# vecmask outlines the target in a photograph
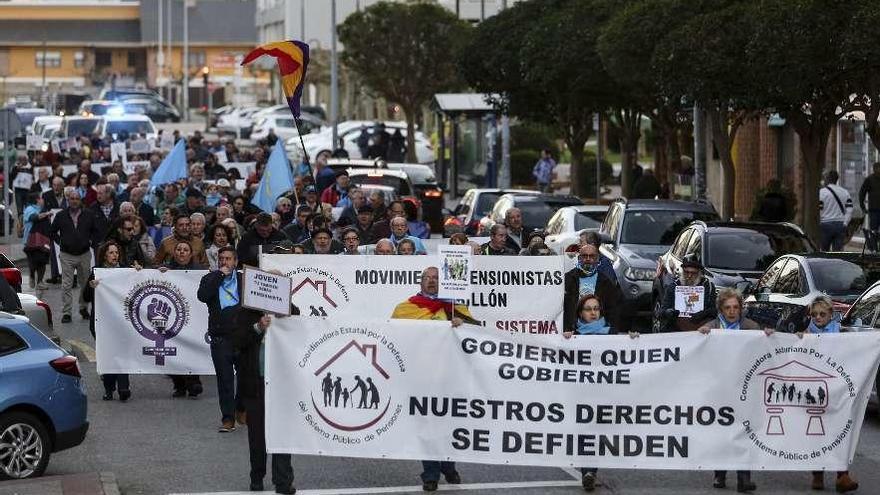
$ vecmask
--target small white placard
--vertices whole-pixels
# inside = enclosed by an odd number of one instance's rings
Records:
[[[280,315],[291,315],[290,297],[292,286],[292,279],[283,275],[268,272],[246,266],[243,271],[243,297],[242,306]]]
[[[173,134],[169,133],[163,133],[160,139],[160,148],[164,150],[171,150],[174,146],[174,138]]]
[[[26,148],[28,151],[35,150],[40,150],[42,145],[42,138],[40,135],[32,134],[28,134],[26,138]]]
[[[137,140],[131,141],[130,146],[130,151],[134,154],[148,154],[150,151],[150,145],[148,141],[144,139]]]
[[[56,138],[57,139],[52,139],[50,145],[51,145],[51,149],[54,154],[61,154],[62,151],[60,145],[60,141]]]
[[[214,154],[217,159],[218,163],[223,164],[227,163],[228,162],[228,158],[225,149],[220,151],[214,153]]]
[[[19,172],[13,181],[13,187],[20,189],[30,189],[34,181],[34,177],[30,169],[26,169]]]
[[[705,295],[703,286],[677,286],[675,289],[675,308],[679,313],[679,317],[689,317],[693,314],[704,310],[704,303]]]
[[[471,292],[470,275],[472,263],[472,251],[469,245],[438,245],[439,263],[438,270],[439,274],[438,295],[439,299],[448,299],[453,300],[464,299],[470,296]]]
[[[127,159],[126,146],[124,142],[115,142],[111,144],[111,159],[113,162],[120,161],[124,163]]]

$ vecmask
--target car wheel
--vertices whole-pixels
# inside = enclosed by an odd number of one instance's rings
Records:
[[[31,414],[23,412],[11,412],[0,416],[0,479],[23,479],[41,476],[44,472],[49,462],[51,447],[46,426],[37,418]]]
[[[662,329],[662,322],[660,316],[662,308],[660,299],[656,296],[655,299],[652,315],[652,333],[661,333]]]

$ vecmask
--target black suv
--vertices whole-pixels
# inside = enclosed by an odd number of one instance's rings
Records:
[[[713,221],[718,219],[718,215],[711,203],[670,200],[629,200],[621,198],[613,202],[609,207],[608,213],[599,231],[604,243],[599,251],[612,262],[621,288],[631,310],[637,312],[633,316],[651,316],[653,281],[655,277],[658,257],[668,249],[682,230],[695,220]]]
[[[686,258],[693,258],[703,263],[705,276],[709,278],[717,288],[731,287],[743,290],[757,281],[768,266],[781,256],[788,254],[815,252],[815,246],[798,226],[790,223],[740,222],[713,222],[695,221],[681,231],[670,248],[658,259],[656,276],[654,280],[652,294],[654,309],[654,325],[658,323],[657,317],[665,288],[679,276],[682,261]]]

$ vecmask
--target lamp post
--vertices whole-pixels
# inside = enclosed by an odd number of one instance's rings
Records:
[[[337,23],[336,6],[336,0],[331,0],[331,84],[330,107],[330,116],[332,128],[332,142],[331,149],[335,150],[338,144],[338,77],[337,42],[336,27]]]

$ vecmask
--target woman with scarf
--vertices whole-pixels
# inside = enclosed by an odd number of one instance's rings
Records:
[[[564,339],[569,339],[575,336],[606,335],[618,333],[608,323],[602,315],[602,305],[598,296],[591,293],[580,298],[576,307],[576,321],[572,330],[566,329],[563,333]],[[596,478],[598,468],[584,467],[580,468],[582,476],[582,488],[589,493],[595,490]],[[640,335],[636,332],[629,332],[630,338],[636,338]]]
[[[841,329],[839,320],[834,317],[832,301],[826,296],[819,296],[807,306],[809,318],[804,329],[796,334],[803,339],[804,333],[819,334],[840,333]],[[837,475],[835,486],[837,492],[842,493],[857,490],[859,486],[858,482],[851,478],[848,471],[839,471]],[[813,471],[811,487],[814,490],[824,490],[824,471]]]
[[[180,240],[175,244],[172,259],[167,262],[164,266],[159,267],[160,272],[165,272],[169,270],[200,270],[204,268],[196,262],[193,252],[192,244],[185,240]],[[173,382],[173,389],[172,397],[176,398],[187,396],[194,399],[203,392],[203,388],[199,376],[195,375],[170,375]]]
[[[718,315],[715,319],[709,321],[698,329],[701,334],[708,335],[712,329],[728,330],[760,330],[761,326],[756,322],[743,316],[742,312],[743,306],[743,299],[740,293],[734,289],[725,288],[719,290],[716,299]],[[755,491],[756,485],[751,479],[751,471],[737,471],[737,491],[742,492]],[[713,488],[726,488],[726,471],[719,470],[714,472]],[[764,329],[768,336],[775,331],[771,329]]]
[[[126,402],[131,396],[129,377],[127,374],[103,374],[101,378],[105,392],[102,400],[109,401],[114,400],[114,393],[118,391],[120,402]],[[98,247],[97,258],[98,264],[95,268],[124,268],[121,258],[122,248],[115,240],[110,240]],[[101,280],[95,278],[95,273],[93,268],[86,285],[83,290],[84,292],[83,299],[92,304],[90,315],[90,331],[95,338],[95,289]]]

